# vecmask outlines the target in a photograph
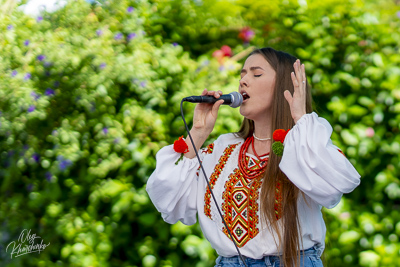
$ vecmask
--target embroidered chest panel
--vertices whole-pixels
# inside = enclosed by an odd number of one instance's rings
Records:
[[[229,180],[225,184],[225,190],[223,194],[223,201],[222,208],[225,220],[232,233],[234,239],[239,247],[243,246],[250,240],[260,232],[257,226],[259,221],[258,213],[259,207],[258,202],[259,194],[259,190],[263,181],[258,178],[247,180],[243,175],[239,168],[236,168],[233,173],[229,176]],[[229,234],[225,226],[222,231],[229,237]]]
[[[255,178],[249,179],[244,176],[240,168],[236,167],[225,182],[222,197],[222,212],[225,220],[233,236],[238,247],[242,247],[259,233],[259,195],[262,182],[261,175]],[[215,167],[210,179],[210,185],[213,190],[230,156],[238,144],[233,144],[226,148]],[[219,218],[212,218],[211,205],[211,192],[207,186],[204,198],[204,212],[207,217],[214,220],[222,220]],[[281,216],[281,186],[277,182],[276,189],[276,199],[274,207],[276,215],[276,219],[279,220]],[[264,164],[251,157],[246,156],[247,166],[247,170],[253,170],[260,169]],[[227,229],[222,225],[222,230],[229,239],[231,239]]]
[[[220,158],[217,165],[216,165],[212,174],[209,181],[212,189],[214,188],[215,184],[218,179],[228,160],[230,156],[238,144],[233,144],[229,146],[224,150],[223,154]],[[207,187],[204,199],[204,203],[205,203],[204,207],[204,211],[205,215],[211,219],[211,194],[210,190],[207,185]]]

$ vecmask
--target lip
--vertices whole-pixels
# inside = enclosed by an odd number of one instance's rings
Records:
[[[250,95],[245,91],[247,90],[241,90],[238,92],[242,95],[243,99],[243,102],[241,103],[244,103],[248,101],[249,98],[250,100]],[[244,96],[247,95],[247,97]]]

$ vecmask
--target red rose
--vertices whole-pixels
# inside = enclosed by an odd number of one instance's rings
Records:
[[[189,152],[188,146],[183,138],[183,136],[180,136],[178,140],[174,141],[174,143],[173,148],[175,152],[180,153],[185,153]]]

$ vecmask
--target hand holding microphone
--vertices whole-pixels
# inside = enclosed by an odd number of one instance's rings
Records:
[[[184,98],[183,101],[198,103],[194,109],[193,122],[193,126],[190,132],[194,140],[196,147],[200,148],[213,130],[217,118],[219,107],[223,104],[229,105],[232,107],[239,107],[243,100],[241,93],[235,92],[227,95],[223,95],[221,91],[208,91],[205,88],[201,95],[202,96],[192,96]],[[189,152],[185,154],[185,156],[191,158],[195,157],[195,153],[191,149],[192,147],[191,142],[186,141],[189,147]]]

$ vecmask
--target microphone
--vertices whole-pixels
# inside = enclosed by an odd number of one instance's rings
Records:
[[[223,95],[220,96],[220,98],[216,98],[212,96],[191,96],[183,98],[183,101],[194,103],[208,103],[212,104],[220,100],[224,100],[223,104],[235,108],[239,107],[242,103],[243,102],[243,98],[241,94],[235,91],[229,94]]]

